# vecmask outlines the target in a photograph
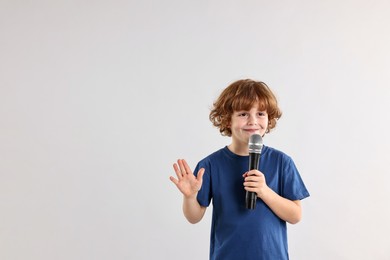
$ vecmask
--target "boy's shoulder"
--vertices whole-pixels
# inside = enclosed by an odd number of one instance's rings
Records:
[[[273,147],[268,146],[264,146],[263,149],[262,155],[265,156],[280,158],[284,160],[292,160],[290,156],[284,152],[280,150]]]
[[[202,159],[201,162],[206,162],[204,161],[212,160],[216,158],[221,158],[219,157],[225,156],[227,151],[225,150],[228,150],[227,146],[224,147],[219,149],[213,152]]]

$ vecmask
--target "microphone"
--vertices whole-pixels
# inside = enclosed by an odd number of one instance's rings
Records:
[[[261,152],[263,145],[263,141],[261,135],[257,134],[250,135],[248,147],[249,149],[249,170],[258,169],[260,158]],[[246,191],[245,204],[246,209],[255,209],[256,205],[257,195],[255,192],[252,192]]]

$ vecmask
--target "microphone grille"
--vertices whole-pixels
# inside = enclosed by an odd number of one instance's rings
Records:
[[[249,146],[249,153],[259,153],[260,155],[263,145],[263,141],[261,135],[257,134],[254,134],[250,136],[249,141],[248,148]]]

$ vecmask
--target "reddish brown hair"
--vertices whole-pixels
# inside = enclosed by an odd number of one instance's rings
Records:
[[[234,111],[249,110],[257,103],[259,104],[259,110],[267,111],[269,123],[266,133],[267,133],[276,126],[277,120],[281,117],[282,113],[278,106],[276,97],[265,83],[248,79],[242,79],[244,80],[239,80],[233,83],[223,90],[218,99],[213,103],[213,107],[210,113],[209,118],[215,127],[219,128],[220,133],[225,136],[231,136],[232,132],[229,126],[231,122],[231,117]]]

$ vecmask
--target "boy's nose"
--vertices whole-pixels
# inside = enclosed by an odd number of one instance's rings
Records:
[[[257,123],[257,119],[255,117],[251,116],[249,118],[248,124],[251,125],[256,125]]]

